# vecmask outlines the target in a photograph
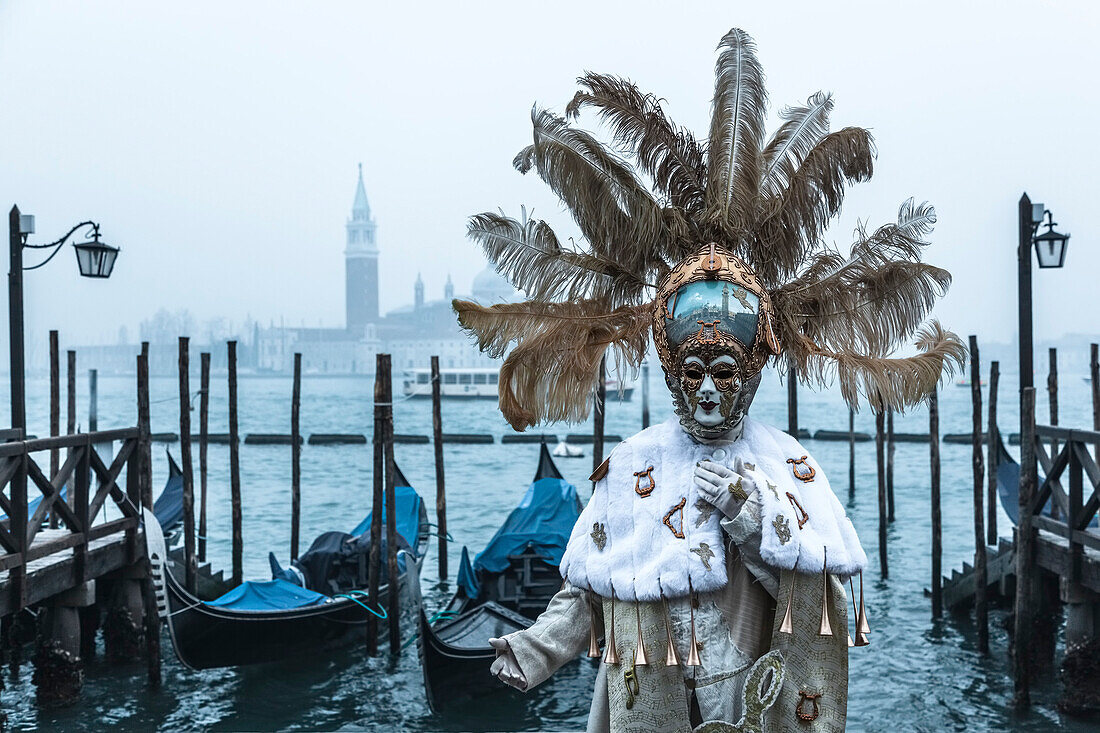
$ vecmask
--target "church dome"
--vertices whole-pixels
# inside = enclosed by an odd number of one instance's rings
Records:
[[[489,266],[475,276],[472,287],[472,297],[481,304],[492,304],[512,301],[515,297],[516,291],[509,281]]]

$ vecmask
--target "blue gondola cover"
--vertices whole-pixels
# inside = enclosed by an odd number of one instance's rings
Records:
[[[395,486],[395,494],[397,499],[395,508],[396,516],[396,531],[411,546],[415,548],[420,528],[420,512],[421,498],[414,489],[408,486]],[[352,535],[357,536],[369,531],[372,517],[372,511],[351,531]],[[385,507],[389,497],[384,493],[383,498]],[[383,527],[385,526],[383,516]]]
[[[272,611],[294,609],[322,604],[329,600],[326,596],[280,579],[266,581],[246,581],[215,600],[207,602],[206,605],[240,611]]]
[[[560,563],[573,528],[579,517],[579,503],[576,488],[563,479],[547,477],[531,483],[519,506],[513,511],[485,548],[475,559],[473,567],[477,571],[500,572],[509,566],[508,556],[521,553],[530,546],[549,564],[556,565]]]
[[[169,475],[163,490],[154,502],[153,512],[166,535],[171,534],[182,521],[183,515],[183,476],[182,472],[169,452],[168,456],[169,464]]]

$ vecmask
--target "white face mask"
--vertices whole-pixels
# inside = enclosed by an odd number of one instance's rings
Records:
[[[730,418],[736,402],[736,398],[741,386],[735,361],[731,355],[721,355],[706,364],[700,356],[691,355],[686,358],[681,366],[681,392],[684,400],[691,410],[691,418],[705,429],[715,429]]]

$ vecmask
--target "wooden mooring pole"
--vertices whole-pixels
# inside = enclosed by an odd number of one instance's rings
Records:
[[[376,353],[373,417],[373,484],[370,535],[370,550],[368,572],[368,604],[373,609],[379,609],[379,591],[381,567],[381,540],[383,507],[384,461],[382,414],[385,391],[383,387],[383,363],[385,355]],[[368,617],[366,642],[368,655],[373,656],[377,654],[378,620],[372,612]]]
[[[89,379],[89,397],[88,432],[98,432],[98,370],[94,369],[90,369],[88,373]]]
[[[198,561],[203,563],[206,559],[207,525],[207,484],[208,464],[207,457],[209,438],[210,369],[211,365],[211,354],[207,352],[200,352],[200,417],[199,450],[200,501],[198,539]]]
[[[888,512],[888,522],[893,523],[895,518],[894,474],[895,452],[894,427],[894,414],[892,408],[887,408],[886,427],[887,431],[886,438],[886,477]]]
[[[1056,348],[1050,348],[1048,352],[1049,360],[1049,368],[1047,381],[1048,403],[1050,426],[1058,426],[1058,385],[1057,362],[1057,352]],[[1051,438],[1050,453],[1052,459],[1058,455],[1058,442],[1057,438]],[[1055,519],[1059,518],[1059,504],[1055,501],[1051,501],[1051,517]]]
[[[400,605],[399,578],[397,558],[396,507],[396,469],[394,457],[394,430],[392,396],[391,358],[390,354],[384,354],[385,359],[379,364],[383,390],[382,401],[382,432],[385,466],[385,505],[387,572],[388,577],[387,610],[390,650],[391,656],[400,652]]]
[[[291,524],[290,557],[292,561],[298,558],[299,544],[300,509],[301,505],[300,490],[300,478],[301,474],[300,461],[301,450],[300,439],[301,358],[302,353],[295,353],[294,358],[291,415]]]
[[[884,440],[885,424],[885,408],[880,405],[875,407],[876,436],[875,434],[877,470],[879,523],[878,530],[880,572],[883,579],[888,578],[887,538],[887,498],[885,472]]]
[[[183,487],[182,499],[183,511],[185,559],[185,582],[187,590],[193,595],[197,595],[197,566],[195,554],[195,535],[194,490],[191,445],[190,395],[189,384],[189,338],[181,335],[178,342],[180,446]]]
[[[431,359],[433,442],[435,465],[436,491],[436,509],[438,540],[438,574],[440,582],[446,580],[448,573],[448,558],[444,458],[442,434],[441,395],[441,382],[439,358],[436,354]]]
[[[67,435],[76,434],[77,428],[76,403],[76,350],[68,350],[66,366],[66,401]],[[75,483],[71,478],[69,484],[68,505],[73,507],[73,491]]]
[[[57,330],[50,330],[49,334],[50,368],[50,436],[54,437],[60,435],[60,374],[59,351],[59,334]],[[60,451],[56,448],[52,448],[50,452],[50,470],[49,477],[52,481],[57,474],[59,469]],[[58,528],[58,516],[56,511],[50,511],[49,528]]]
[[[137,403],[139,440],[137,458],[140,462],[139,479],[142,506],[151,511],[153,506],[150,435],[150,408],[149,385],[148,342],[143,342],[140,353],[137,358]],[[157,688],[161,683],[160,632],[160,621],[157,603],[151,577],[142,583],[145,644],[148,683]]]
[[[942,597],[942,526],[941,503],[941,474],[938,401],[938,390],[933,390],[928,396],[930,460],[931,548],[931,580],[932,614],[933,618],[941,618],[943,606]]]
[[[974,564],[976,576],[975,609],[979,651],[984,654],[989,652],[987,589],[987,569],[984,518],[984,490],[983,483],[985,475],[983,457],[981,377],[978,345],[976,335],[971,335],[969,339],[972,410],[972,450],[974,531],[975,547]]]
[[[854,419],[854,410],[849,408],[848,434],[849,450],[849,497],[854,499],[855,491],[855,476],[856,472],[855,461],[855,442]]]
[[[997,411],[999,376],[999,362],[994,360],[990,365],[988,420],[987,433],[987,462],[988,466],[986,495],[987,501],[987,545],[996,546],[998,542],[997,509],[997,494],[999,457],[1000,453],[999,446],[1000,439],[997,421]]]
[[[1035,461],[1035,387],[1025,387],[1021,394],[1021,453],[1019,491],[1018,495],[1019,511],[1016,533],[1016,585],[1013,638],[1014,704],[1018,710],[1030,706],[1031,649],[1032,631],[1035,621],[1036,590],[1039,586],[1036,575],[1034,552],[1034,535],[1031,512],[1037,488],[1037,469]]]
[[[642,365],[641,374],[642,383],[641,384],[642,410],[642,429],[648,428],[650,424],[649,395],[649,364],[647,359]]]
[[[799,435],[798,412],[797,369],[793,362],[789,362],[787,372],[788,402],[788,434],[797,440]]]
[[[230,458],[231,519],[232,525],[232,586],[240,585],[243,578],[243,546],[239,446],[237,373],[237,342],[232,340],[227,342],[228,392],[228,413],[230,440],[229,452]]]
[[[601,359],[597,385],[594,400],[593,435],[593,446],[592,450],[593,472],[595,472],[603,461],[605,424],[606,390],[606,354]]]
[[[1100,344],[1092,343],[1090,346],[1090,376],[1092,403],[1093,425],[1093,430],[1100,432]],[[1094,456],[1096,461],[1100,463],[1100,442],[1094,448]]]

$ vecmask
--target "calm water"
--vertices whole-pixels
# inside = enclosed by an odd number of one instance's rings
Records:
[[[240,670],[188,671],[179,664],[164,637],[164,687],[147,691],[143,666],[111,667],[100,659],[89,665],[81,704],[62,710],[36,709],[29,664],[18,681],[7,679],[0,700],[12,728],[51,730],[301,730],[305,729],[454,730],[583,730],[596,669],[586,660],[574,663],[526,699],[521,710],[485,711],[444,719],[429,714],[413,645],[393,663],[387,657],[370,659],[357,647],[283,665]],[[890,579],[879,580],[877,569],[867,573],[872,646],[851,650],[850,730],[1087,730],[1086,726],[1062,721],[1053,709],[1054,683],[1039,691],[1041,702],[1027,718],[1017,719],[1007,712],[1011,689],[1002,611],[991,620],[992,654],[984,659],[975,650],[976,638],[968,618],[931,622],[929,602],[923,592],[929,581],[928,447],[903,443],[896,446],[896,520],[888,532]],[[446,446],[451,572],[464,543],[477,552],[521,497],[535,469],[537,446]],[[321,531],[352,528],[368,510],[371,490],[371,451],[369,446],[306,446],[303,451],[302,535],[306,543]],[[289,448],[243,445],[241,453],[246,577],[267,579],[267,551],[271,549],[285,562],[289,547]],[[306,378],[303,385],[302,432],[370,433],[372,381]],[[811,442],[806,445],[827,472],[854,521],[869,557],[877,562],[877,509],[873,443],[857,444],[857,488],[851,497],[847,490],[847,444]],[[944,569],[955,567],[972,556],[972,490],[969,446],[943,445]],[[289,431],[290,379],[255,378],[240,380],[241,433]],[[210,446],[209,557],[217,568],[230,566],[227,446]],[[493,402],[444,403],[444,430],[501,434],[507,429]],[[100,428],[134,424],[133,379],[100,377]],[[801,424],[810,429],[847,429],[847,413],[836,393],[813,394],[800,392]],[[1092,421],[1083,369],[1062,373],[1062,424],[1084,427]],[[431,446],[399,445],[396,457],[403,471],[433,506],[434,476]],[[951,384],[941,392],[941,432],[967,432],[970,428],[970,391]],[[178,399],[175,379],[153,378],[153,430],[178,431]],[[754,417],[785,426],[785,389],[769,372],[753,407]],[[416,399],[396,405],[397,432],[430,433],[430,403]],[[640,400],[609,404],[606,432],[627,436],[640,429]],[[47,383],[32,379],[28,385],[30,432],[48,434]],[[449,597],[450,588],[437,582],[434,539],[421,576],[427,608],[436,608]],[[1007,433],[1017,424],[1015,375],[1001,377],[1000,419]],[[225,377],[215,377],[212,393],[211,432],[227,431]],[[560,469],[587,497],[591,457],[558,460]],[[669,401],[656,369],[652,384],[654,422],[669,414]],[[927,432],[927,414],[922,410],[896,419],[897,431]],[[154,448],[154,484],[158,492],[168,472],[163,446]],[[867,412],[856,417],[857,430],[873,432],[873,417]],[[78,404],[81,424],[86,426],[86,386],[82,380]],[[558,433],[586,431],[585,427],[559,427]]]

